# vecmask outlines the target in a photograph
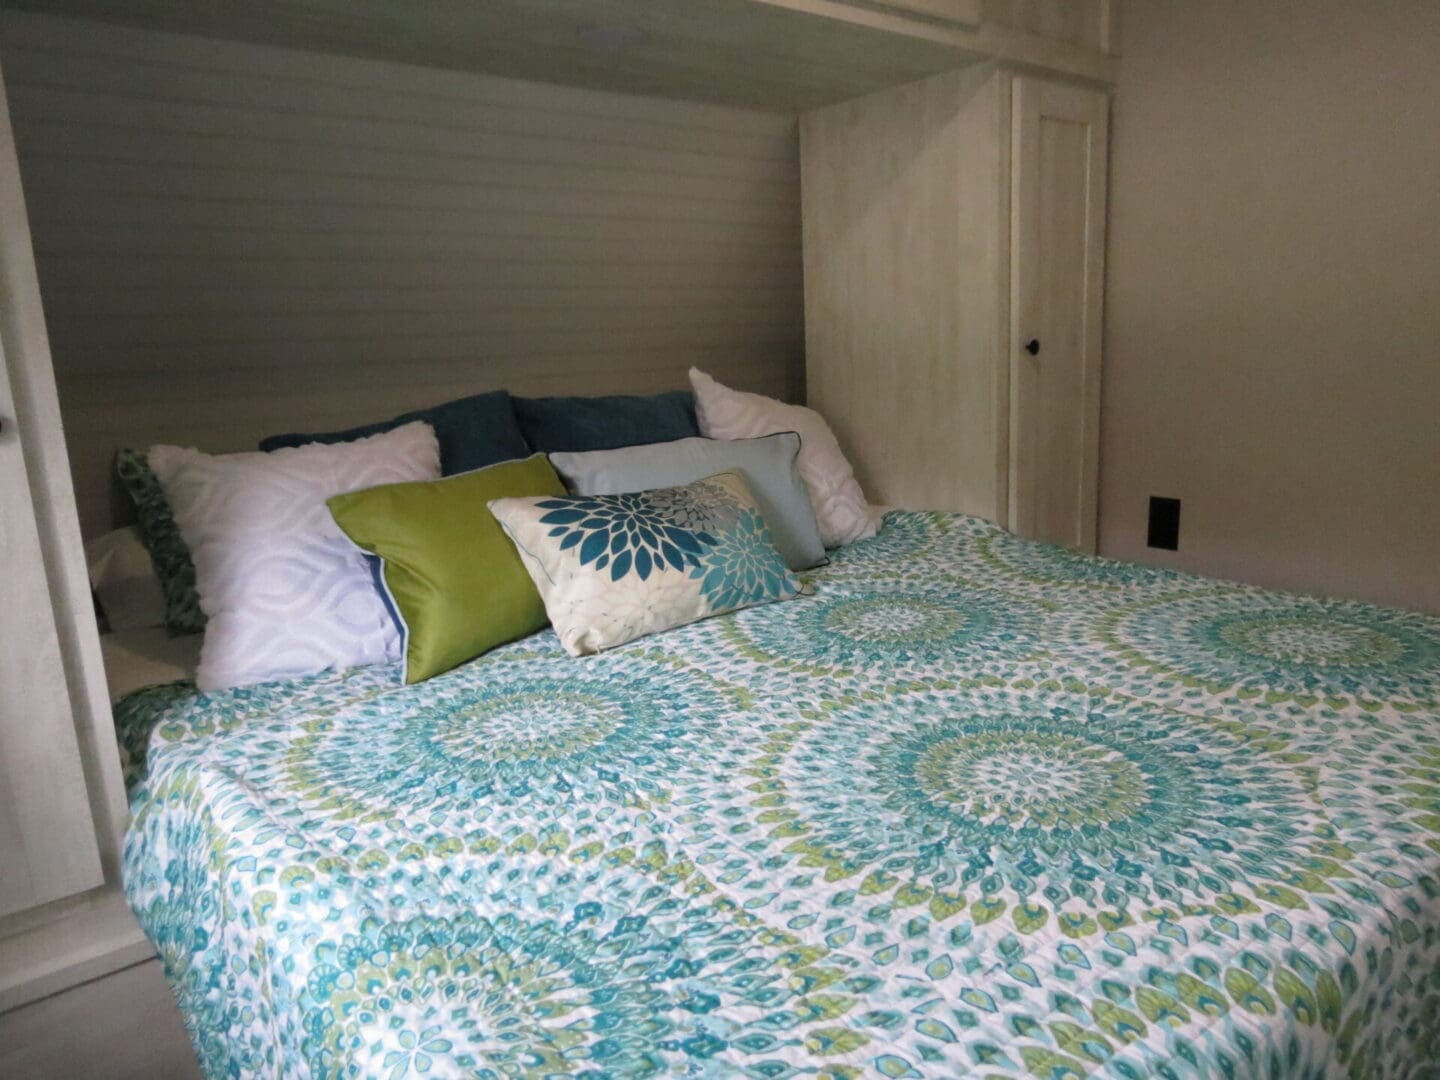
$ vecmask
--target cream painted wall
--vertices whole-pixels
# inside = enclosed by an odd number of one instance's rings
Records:
[[[1101,553],[1255,583],[1440,612],[1440,4],[1430,0],[1135,0],[1125,8],[1124,60],[1113,120],[1100,538]],[[1145,548],[1146,499],[1153,494],[1183,498],[1180,552],[1173,554]]]

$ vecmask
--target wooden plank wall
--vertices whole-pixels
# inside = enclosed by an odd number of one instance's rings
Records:
[[[803,328],[797,135],[794,118],[170,35],[9,11],[0,17],[0,41],[84,532],[90,536],[110,527],[116,507],[108,466],[115,447],[172,441],[214,450],[246,449],[271,431],[344,425],[498,386],[522,393],[643,392],[685,386],[685,369],[694,362],[734,385],[796,400],[803,396]]]

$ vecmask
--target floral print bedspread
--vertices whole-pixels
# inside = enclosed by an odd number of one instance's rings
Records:
[[[128,897],[159,951],[208,1076],[1016,1076],[1426,1076],[1440,1061],[1440,619],[1303,598],[1092,559],[1027,542],[963,515],[891,513],[878,537],[839,551],[808,597],[724,616],[576,661],[545,632],[408,690],[384,667],[205,696],[182,684],[131,695],[116,713],[131,770],[133,819],[123,860]]]

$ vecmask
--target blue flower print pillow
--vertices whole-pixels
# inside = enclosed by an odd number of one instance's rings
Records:
[[[653,633],[740,608],[795,597],[803,588],[776,548],[766,523],[740,473],[724,472],[687,485],[630,494],[496,499],[487,504],[517,549],[542,598],[551,621],[565,649],[573,656],[590,654]]]

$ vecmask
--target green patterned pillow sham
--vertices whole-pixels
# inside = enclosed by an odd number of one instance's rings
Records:
[[[736,609],[795,597],[803,588],[775,547],[770,530],[741,474],[725,472],[682,486],[629,494],[495,499],[487,504],[515,546],[542,599],[560,642],[572,656],[591,654],[654,633]]]
[[[121,449],[116,454],[115,471],[135,509],[140,536],[150,556],[165,598],[165,624],[171,636],[204,631],[206,618],[199,604],[195,570],[190,552],[181,535],[168,499],[158,478],[149,466],[147,450]]]

